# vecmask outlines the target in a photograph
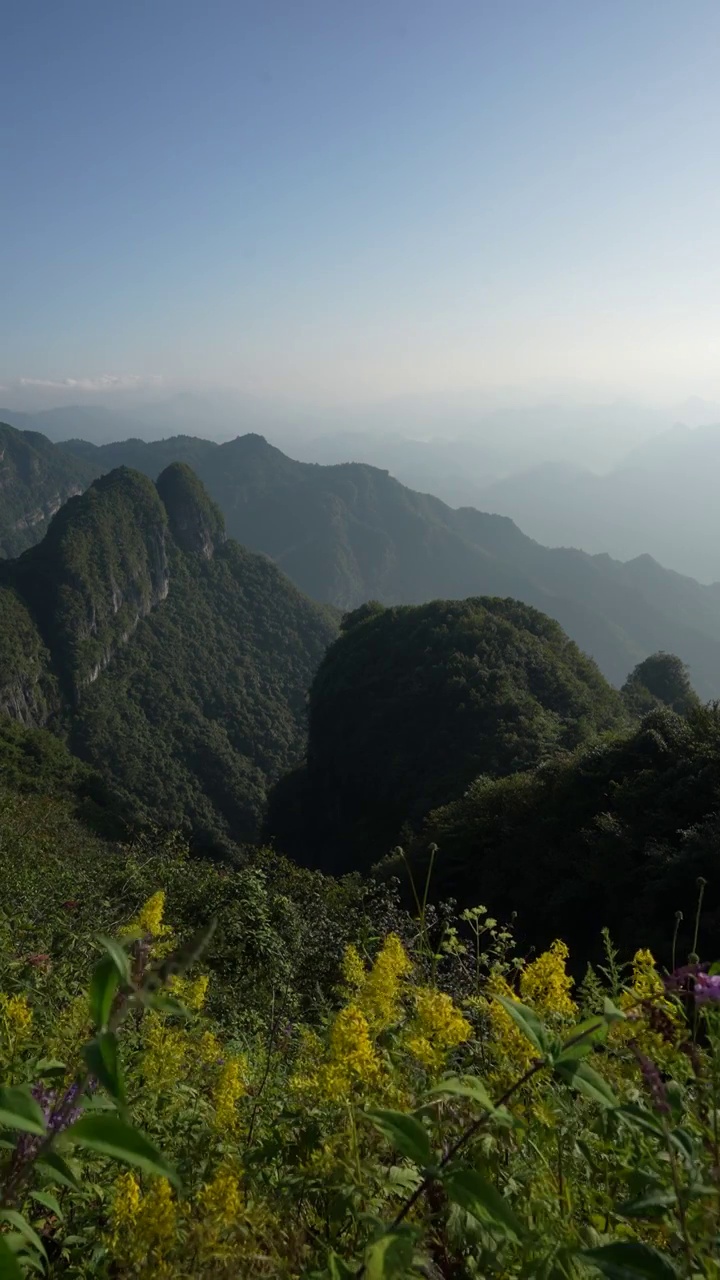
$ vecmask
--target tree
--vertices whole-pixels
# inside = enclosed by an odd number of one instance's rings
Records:
[[[631,713],[642,716],[659,705],[666,706],[683,716],[700,706],[700,700],[691,685],[687,666],[676,655],[659,652],[650,656],[636,666],[623,686],[622,695]]]

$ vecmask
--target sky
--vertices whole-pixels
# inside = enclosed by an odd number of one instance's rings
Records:
[[[299,403],[368,403],[398,396],[453,397],[499,388],[565,388],[648,397],[720,395],[720,5],[717,0],[490,0],[122,0],[3,0],[0,114],[3,196],[0,206],[0,385],[5,393],[84,396],[163,387],[225,387]]]

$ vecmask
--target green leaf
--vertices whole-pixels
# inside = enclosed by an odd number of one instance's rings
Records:
[[[443,1182],[450,1200],[480,1221],[500,1231],[508,1238],[518,1242],[523,1232],[522,1225],[501,1193],[477,1171],[461,1169],[445,1175]]]
[[[59,1060],[51,1058],[44,1058],[37,1061],[35,1065],[35,1074],[40,1076],[64,1074],[67,1070],[67,1065]]]
[[[174,996],[168,995],[161,991],[156,995],[147,995],[143,997],[143,1002],[146,1006],[157,1010],[171,1016],[187,1019],[191,1016],[190,1012],[184,1004]]]
[[[390,1232],[383,1236],[369,1247],[365,1255],[364,1270],[365,1280],[387,1280],[391,1277],[405,1277],[414,1260],[414,1245],[412,1236],[405,1232]]]
[[[610,1244],[594,1249],[582,1251],[579,1255],[582,1259],[590,1263],[612,1280],[637,1280],[644,1277],[650,1280],[676,1280],[678,1273],[670,1260],[650,1246],[636,1242],[627,1241]]]
[[[372,1109],[365,1112],[374,1125],[400,1153],[409,1158],[422,1167],[431,1163],[432,1153],[427,1132],[419,1120],[413,1116],[402,1112]]]
[[[658,1119],[650,1112],[635,1103],[618,1105],[615,1113],[631,1127],[638,1128],[655,1136],[664,1142],[665,1133]]]
[[[649,1218],[656,1219],[662,1216],[677,1203],[674,1192],[665,1190],[660,1187],[652,1187],[634,1199],[617,1205],[614,1211],[623,1217],[638,1218]]]
[[[104,935],[99,935],[97,941],[113,961],[118,972],[119,980],[123,986],[130,986],[132,980],[130,958],[124,946],[117,940]]]
[[[48,1173],[48,1180],[75,1190],[80,1190],[80,1184],[70,1165],[56,1151],[50,1150],[45,1152],[37,1162],[38,1169]]]
[[[614,1108],[618,1106],[618,1100],[610,1086],[604,1078],[583,1060],[555,1063],[555,1070],[558,1076],[569,1086],[603,1107],[608,1108]]]
[[[493,998],[499,1001],[527,1038],[539,1052],[543,1056],[554,1048],[554,1039],[548,1030],[534,1012],[519,1001],[495,994]]]
[[[24,1273],[15,1255],[6,1241],[2,1234],[0,1236],[0,1276],[5,1280],[24,1280]]]
[[[146,1137],[116,1115],[108,1113],[85,1114],[65,1132],[64,1138],[87,1149],[109,1156],[138,1167],[147,1172],[163,1176],[179,1187],[178,1175]]]
[[[14,1210],[7,1208],[0,1208],[0,1221],[5,1221],[16,1229],[16,1231],[47,1261],[46,1250],[39,1236],[27,1221],[23,1215]]]
[[[89,991],[89,1003],[91,1016],[96,1028],[100,1031],[104,1030],[107,1026],[113,1002],[120,983],[120,975],[114,960],[111,956],[106,954],[97,963],[92,974]]]
[[[57,1198],[51,1192],[35,1191],[30,1191],[30,1197],[51,1211],[58,1219],[63,1220],[63,1214]]]
[[[572,1062],[591,1053],[595,1045],[605,1040],[608,1033],[608,1022],[604,1019],[596,1016],[585,1020],[573,1027],[563,1042],[559,1056],[556,1060],[555,1066]]]
[[[42,1110],[31,1094],[29,1086],[0,1087],[0,1127],[18,1130],[38,1136],[45,1136],[46,1128]]]
[[[357,1273],[356,1268],[350,1267],[333,1251],[331,1251],[328,1258],[328,1274],[331,1280],[351,1280]]]
[[[121,1104],[125,1103],[126,1099],[122,1065],[119,1058],[117,1035],[110,1031],[104,1031],[83,1048],[83,1055],[91,1074],[95,1076],[113,1099]]]
[[[444,1095],[452,1095],[467,1098],[475,1102],[483,1109],[491,1112],[495,1110],[495,1106],[482,1081],[477,1077],[465,1075],[466,1076],[454,1076],[444,1079],[429,1091],[430,1096],[439,1094]]]
[[[627,1019],[627,1015],[615,1005],[611,998],[605,997],[603,1003],[603,1014],[608,1024]]]

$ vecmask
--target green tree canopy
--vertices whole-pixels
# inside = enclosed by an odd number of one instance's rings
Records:
[[[554,621],[515,600],[476,598],[463,601],[439,601],[423,606],[383,609],[376,604],[363,606],[344,620],[342,634],[328,652],[311,687],[306,804],[300,804],[296,785],[285,784],[282,794],[298,816],[304,807],[308,828],[304,856],[317,857],[330,868],[371,865],[399,838],[404,823],[417,823],[430,809],[460,795],[480,772],[495,775],[519,772],[624,721],[625,713],[620,697]],[[271,822],[279,807],[272,805]]]

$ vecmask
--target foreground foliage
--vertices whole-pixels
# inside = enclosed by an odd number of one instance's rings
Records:
[[[423,911],[408,940],[391,931],[346,945],[340,970],[314,1007],[288,1009],[279,990],[266,1002],[264,1019],[239,1018],[227,990],[213,1004],[212,925],[188,938],[179,937],[160,884],[131,918],[98,942],[88,988],[83,938],[75,955],[66,933],[55,952],[25,954],[37,920],[7,915],[3,929],[0,1010],[0,1274],[88,1277],[450,1277],[719,1276],[720,1155],[720,978],[693,962],[663,982],[650,952],[640,951],[625,969],[609,946],[606,965],[575,988],[566,970],[568,951],[560,940],[527,964],[514,954],[512,935],[478,906],[431,945],[432,919]]]

